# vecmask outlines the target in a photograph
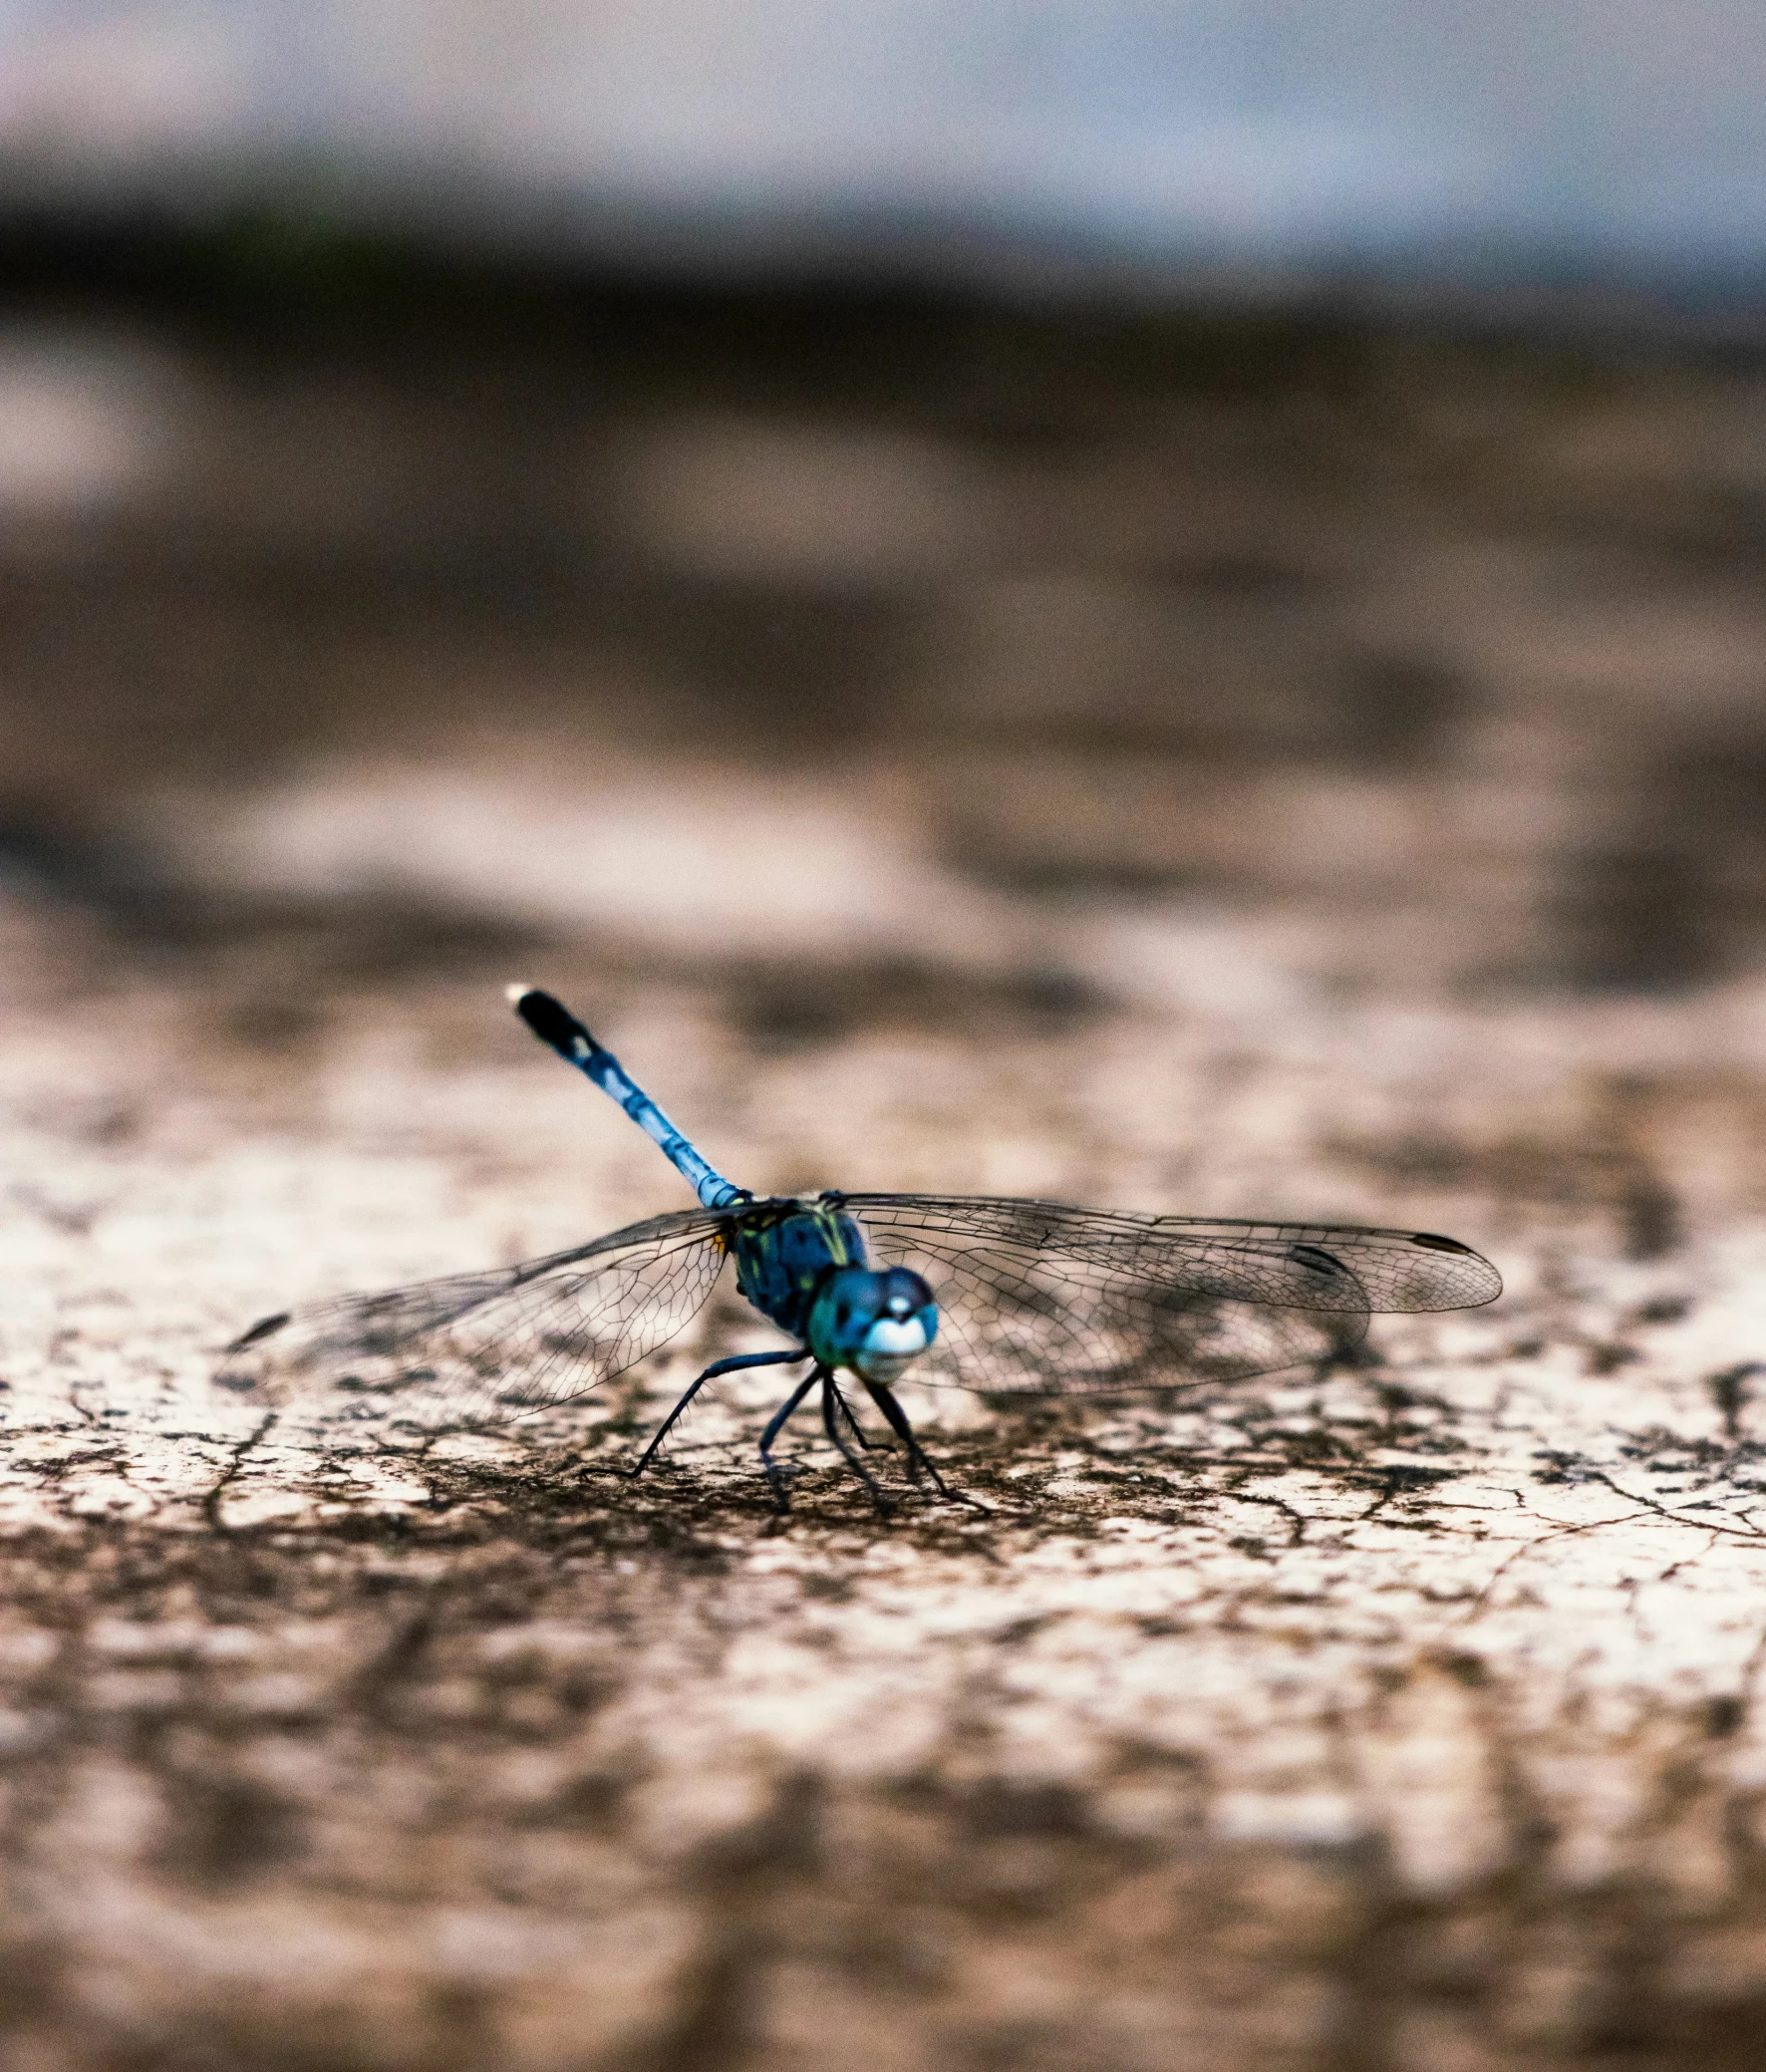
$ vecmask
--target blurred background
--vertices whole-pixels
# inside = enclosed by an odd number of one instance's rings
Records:
[[[233,956],[272,942],[293,1018],[317,967],[475,958],[533,938],[723,990],[758,1038],[807,1043],[863,1020],[1059,1019],[1225,993],[1270,1004],[1295,985],[1423,991],[1682,989],[1754,967],[1765,948],[1763,614],[1766,41],[1744,0],[1592,9],[1558,0],[1446,18],[1398,5],[1193,0],[1193,4],[655,5],[119,6],[15,2],[0,14],[0,848],[12,882],[104,914],[133,941]]]
[[[1705,1513],[1748,1492],[1766,1149],[1766,53],[1758,0],[1496,0],[1451,9],[1380,0],[0,0],[0,1744],[21,1780],[0,1845],[0,2023],[31,2068],[653,2067],[842,2065],[1416,2072],[1757,2065],[1766,1998],[1756,1582],[1599,1525],[1612,1474]],[[292,1300],[537,1255],[683,1200],[651,1146],[512,1025],[496,989],[519,978],[563,993],[733,1176],[755,1188],[914,1187],[1448,1230],[1499,1260],[1505,1303],[1421,1336],[1383,1320],[1365,1369],[1102,1424],[1068,1405],[1001,1430],[955,1390],[913,1406],[962,1487],[1051,1492],[1009,1518],[908,1506],[886,1529],[806,1451],[797,1526],[779,1537],[750,1462],[771,1382],[728,1390],[639,1491],[604,1474],[657,1407],[611,1391],[506,1466],[324,1459],[178,1399],[240,1325]]]

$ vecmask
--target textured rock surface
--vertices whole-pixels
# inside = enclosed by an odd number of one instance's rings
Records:
[[[1766,1759],[1753,1704],[1766,1577],[1766,1451],[1749,1395],[1764,1241],[1752,1194],[1761,1130],[1753,994],[1650,1012],[1651,1086],[1623,1094],[1629,1143],[1695,1235],[1657,1260],[1626,1260],[1623,1200],[1550,1214],[1504,1193],[1519,1142],[1543,1165],[1575,1164],[1625,1059],[1570,1015],[1436,1017],[1424,1033],[1378,1006],[1301,1009],[1258,1042],[1242,1025],[1103,1017],[1077,1038],[896,1039],[744,1058],[691,1003],[625,988],[610,1030],[755,1170],[794,1126],[826,1174],[1050,1187],[1120,1202],[1181,1171],[1183,1200],[1398,1214],[1482,1240],[1511,1275],[1504,1303],[1477,1317],[1379,1327],[1377,1364],[1111,1411],[922,1402],[950,1470],[986,1510],[907,1501],[885,1522],[809,1448],[791,1523],[770,1517],[747,1450],[768,1397],[762,1374],[696,1420],[667,1471],[634,1491],[611,1473],[646,1403],[625,1397],[518,1435],[371,1454],[208,1396],[204,1349],[273,1299],[522,1253],[675,1198],[666,1169],[506,1022],[488,984],[354,1003],[290,1049],[261,1049],[250,1018],[138,981],[80,1001],[27,995],[7,1021],[7,1252],[5,1529],[8,2018],[28,2063],[82,2060],[356,2064],[828,2063],[975,2064],[1394,2063],[1572,2062],[1609,2036],[1648,2061],[1689,2038],[1742,2064],[1766,1955],[1754,1879]],[[1478,1118],[1489,1181],[1396,1185],[1389,1173],[1449,1103]],[[1505,1062],[1522,1041],[1550,1057],[1518,1092]]]
[[[1734,657],[1756,603],[1743,562],[1710,549],[1694,582],[1673,554],[1732,523],[1703,434],[1611,400],[1395,515],[1320,480],[1363,528],[1364,567],[1194,577],[1145,567],[1178,496],[1121,455],[1036,459],[1049,557],[990,533],[973,451],[936,476],[980,599],[902,681],[968,685],[934,752],[826,745],[786,771],[609,719],[608,669],[584,693],[584,719],[531,709],[492,742],[459,731],[268,771],[150,771],[115,798],[49,780],[50,749],[78,760],[39,703],[19,726],[46,796],[86,801],[83,839],[136,844],[113,865],[14,873],[0,907],[0,2027],[9,2063],[58,2068],[1370,2068],[1752,2065],[1766,2012],[1766,989],[1753,958],[1752,712]],[[539,1425],[383,1450],[286,1418],[272,1426],[206,1385],[209,1357],[243,1321],[291,1299],[514,1259],[678,1203],[655,1151],[510,1022],[496,986],[509,976],[554,984],[738,1177],[777,1188],[834,1183],[1049,1194],[1120,1205],[1445,1228],[1495,1257],[1509,1293],[1473,1316],[1376,1325],[1364,1363],[1126,1406],[1015,1407],[922,1392],[928,1441],[975,1504],[907,1495],[885,1519],[808,1442],[788,1523],[763,1501],[751,1443],[776,1389],[738,1376],[688,1425],[665,1470],[635,1489],[614,1470],[704,1344],[760,1344],[733,1305],[630,1388]],[[1268,699],[1259,751],[1158,733],[1122,660],[1228,613],[1264,645],[1224,644]],[[736,551],[712,521],[779,460],[724,432],[662,441],[624,521],[704,560]],[[1343,746],[1341,712],[1283,735],[1295,686],[1330,644],[1365,655],[1371,597],[1402,622],[1400,712],[1441,739]],[[893,562],[929,489],[898,444],[870,453],[873,523],[749,526],[801,576],[816,551]],[[1169,436],[1267,554],[1295,471],[1194,423]],[[1696,429],[1746,420],[1747,395],[1676,399]],[[987,696],[1044,702],[979,740]]]

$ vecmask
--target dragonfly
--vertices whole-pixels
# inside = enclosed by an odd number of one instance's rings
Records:
[[[773,1455],[788,1422],[814,1391],[826,1440],[881,1508],[885,1494],[862,1456],[873,1448],[853,1404],[861,1390],[900,1442],[911,1480],[948,1499],[953,1493],[917,1437],[893,1385],[906,1373],[987,1393],[1110,1397],[1178,1383],[1219,1383],[1346,1358],[1360,1342],[1373,1313],[1431,1313],[1484,1305],[1502,1291],[1497,1269],[1462,1242],[1427,1232],[1110,1212],[1045,1200],[830,1190],[804,1196],[757,1196],[719,1172],[577,1018],[547,992],[512,986],[507,995],[527,1029],[620,1104],[694,1189],[700,1203],[521,1264],[283,1311],[260,1319],[229,1345],[216,1381],[272,1407],[323,1398],[348,1417],[395,1420],[420,1401],[444,1424],[469,1428],[571,1402],[622,1374],[686,1330],[732,1263],[739,1296],[791,1342],[713,1360],[686,1388],[628,1473],[642,1475],[701,1390],[720,1375],[767,1365],[804,1369],[759,1436],[759,1461],[775,1507],[788,1510],[787,1466]]]

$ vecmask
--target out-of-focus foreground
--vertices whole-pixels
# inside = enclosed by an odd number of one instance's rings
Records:
[[[1754,1406],[1766,1238],[1766,378],[1753,363],[1459,340],[1396,324],[1009,310],[974,298],[480,284],[480,304],[264,250],[230,289],[40,296],[0,336],[1,1195],[1,2031],[21,2068],[1328,2067],[1752,2066],[1766,2009],[1766,1731],[1753,1702],[1766,1631],[1766,1435]],[[737,1377],[636,1490],[611,1471],[705,1346],[761,1344],[733,1307],[613,1399],[532,1427],[379,1452],[212,1398],[208,1354],[268,1307],[548,1250],[683,1199],[652,1147],[511,1024],[497,990],[514,977],[567,997],[725,1167],[752,1187],[905,1186],[1444,1228],[1496,1257],[1511,1293],[1477,1317],[1377,1327],[1366,1365],[1147,1403],[1018,1410],[921,1392],[928,1442],[985,1510],[907,1501],[881,1521],[807,1440],[792,1521],[770,1516],[750,1448],[776,1388]]]

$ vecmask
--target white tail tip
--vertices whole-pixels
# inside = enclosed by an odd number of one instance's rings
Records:
[[[531,992],[535,990],[532,986],[524,983],[513,983],[504,987],[504,998],[512,1005],[516,1005]]]

